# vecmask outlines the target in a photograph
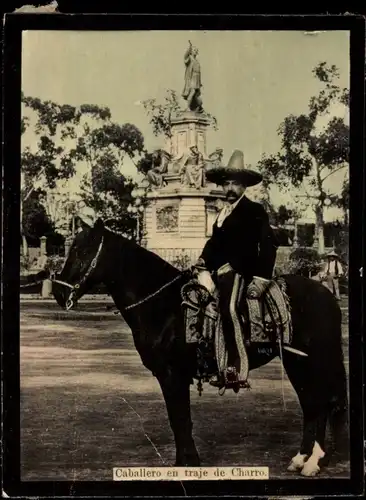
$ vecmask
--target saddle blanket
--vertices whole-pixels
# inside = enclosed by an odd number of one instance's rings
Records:
[[[259,299],[246,296],[245,301],[247,308],[247,316],[243,313],[241,314],[244,327],[241,332],[242,339],[235,339],[243,366],[246,366],[244,377],[245,379],[248,371],[248,363],[245,348],[254,343],[280,343],[286,345],[290,345],[292,341],[292,326],[290,305],[286,290],[286,283],[281,277],[271,280]],[[210,295],[197,281],[193,280],[182,288],[183,305],[185,310],[185,327],[187,343],[198,343],[204,341],[209,342],[213,340],[215,345],[215,355],[220,373],[227,367],[227,352],[218,305],[218,297],[214,301]]]

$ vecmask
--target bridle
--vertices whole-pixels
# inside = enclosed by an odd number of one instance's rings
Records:
[[[71,290],[68,298],[66,302],[66,310],[70,310],[81,296],[80,291],[82,286],[90,276],[96,267],[98,263],[100,255],[102,251],[104,241],[104,237],[102,236],[97,252],[86,272],[83,278],[77,283],[73,285],[65,281],[57,279],[51,279],[52,283],[58,284],[68,288]],[[134,308],[144,303],[162,292],[163,290],[171,285],[178,280],[183,278],[187,271],[180,274],[154,292],[150,294],[141,300],[126,307],[123,309],[128,310]],[[104,224],[105,229],[109,231],[118,235],[124,235],[119,232],[108,227]]]
[[[57,279],[51,279],[52,283],[58,284],[68,288],[71,290],[68,298],[66,302],[66,310],[70,310],[81,296],[80,291],[81,288],[85,283],[92,273],[97,266],[99,259],[100,255],[102,251],[104,241],[104,237],[102,236],[98,249],[95,256],[89,266],[85,274],[79,282],[73,285],[65,281]]]

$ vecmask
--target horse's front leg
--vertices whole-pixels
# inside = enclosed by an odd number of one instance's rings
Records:
[[[192,426],[190,404],[190,381],[179,373],[172,370],[167,370],[166,372],[157,376],[159,382],[162,390],[166,405],[169,419],[172,430],[174,434],[176,449],[176,466],[196,466],[200,465],[200,460],[192,435]]]

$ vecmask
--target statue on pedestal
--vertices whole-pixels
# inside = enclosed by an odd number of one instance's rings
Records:
[[[146,176],[149,182],[149,184],[158,187],[163,187],[165,182],[164,180],[164,176],[168,171],[168,165],[171,158],[171,155],[162,149],[158,149],[153,151],[152,156],[152,168],[147,172]]]
[[[181,183],[190,187],[194,188],[199,189],[205,185],[205,162],[202,153],[198,150],[197,146],[192,146],[186,153],[182,155],[180,162],[181,167],[180,171],[181,179]]]
[[[184,56],[184,62],[186,67],[185,74],[185,83],[182,96],[187,102],[187,111],[193,111],[199,113],[203,113],[201,94],[201,70],[199,61],[197,60],[198,50],[197,48],[192,46],[191,42],[189,40],[189,46]]]

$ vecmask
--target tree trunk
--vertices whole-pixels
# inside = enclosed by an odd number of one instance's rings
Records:
[[[22,234],[22,247],[23,257],[26,258],[27,258],[28,254],[28,246],[26,238],[24,234]]]
[[[324,238],[324,205],[325,193],[323,187],[324,177],[322,180],[320,172],[321,172],[319,163],[315,159],[315,166],[317,187],[319,191],[320,195],[319,200],[319,205],[316,206],[315,211],[316,219],[315,230],[317,241],[318,254],[324,254],[325,249]]]
[[[22,239],[22,253],[24,258],[27,258],[28,254],[28,247],[27,242],[23,229],[23,201],[21,198],[20,203],[20,232]]]
[[[317,246],[319,254],[324,254],[325,250],[324,233],[324,219],[323,206],[322,205],[318,206],[317,206],[315,210],[316,220],[315,232],[317,241]]]

